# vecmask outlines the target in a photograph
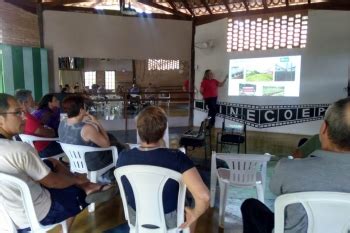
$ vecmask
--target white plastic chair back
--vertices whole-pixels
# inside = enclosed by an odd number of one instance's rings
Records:
[[[240,154],[228,154],[220,153],[216,154],[214,151],[213,156],[213,163],[216,167],[216,158],[225,161],[229,168],[222,168],[216,169],[216,175],[225,182],[229,182],[231,185],[247,187],[248,186],[255,186],[257,181],[257,175],[261,172],[265,173],[264,176],[265,178],[266,170],[266,165],[269,160],[271,156],[267,155]]]
[[[179,150],[185,154],[186,154],[186,149],[184,147],[181,147],[177,149]]]
[[[40,137],[32,135],[24,134],[19,134],[19,136],[23,143],[24,142],[29,144],[34,148],[35,148],[34,143],[36,141],[58,141],[58,138],[50,138]]]
[[[169,148],[170,147],[169,134],[169,128],[167,123],[167,126],[163,136],[163,139],[165,143],[166,148]],[[140,144],[141,142],[141,140],[138,133],[138,131],[136,128],[137,140],[137,144]]]
[[[128,144],[130,149],[137,148],[141,145],[138,144],[128,143],[125,144]],[[186,151],[184,147],[181,147],[177,148],[177,149],[185,154],[186,154]]]
[[[277,197],[275,203],[275,233],[284,233],[285,209],[287,205],[298,203],[302,204],[306,211],[308,220],[308,226],[307,233],[346,233],[350,232],[350,193],[330,192],[302,192],[298,193],[287,194]]]
[[[21,194],[22,197],[23,207],[24,210],[30,225],[31,231],[36,233],[45,232],[53,228],[58,225],[62,226],[63,233],[68,233],[66,221],[56,224],[45,226],[41,225],[37,218],[35,211],[31,194],[30,190],[27,184],[22,180],[16,177],[7,174],[1,173],[0,174],[0,183],[3,185],[9,185],[13,186],[17,188]],[[14,228],[14,224],[12,223],[13,224],[9,229]]]
[[[129,145],[130,150],[131,149],[136,148],[140,146],[139,144],[127,143],[125,144]],[[186,154],[186,151],[184,147],[180,147],[177,149]]]
[[[158,99],[159,103],[163,102],[167,104],[167,105],[169,108],[171,96],[169,92],[165,91],[160,91],[159,96],[158,94]]]
[[[6,209],[3,205],[3,198],[1,195],[0,200],[0,232],[9,233],[17,233],[17,231],[15,226],[8,214],[7,215]]]
[[[264,189],[266,173],[266,167],[267,163],[270,159],[271,155],[267,154],[262,155],[248,154],[222,153],[217,153],[214,151],[212,152],[211,171],[211,181],[210,185],[211,197],[210,206],[214,207],[216,188],[217,181],[219,180],[220,190],[219,220],[219,226],[224,227],[225,208],[226,206],[228,187],[229,185],[241,187],[256,187],[257,196],[260,201],[264,203]],[[217,168],[216,159],[220,159],[226,162],[229,168]]]
[[[100,176],[109,170],[115,167],[118,156],[118,152],[116,147],[112,146],[107,148],[100,148],[80,145],[76,145],[63,143],[59,142],[63,150],[69,158],[70,170],[72,172],[83,173],[87,173],[88,178],[91,182],[96,183],[99,176]],[[112,152],[112,163],[103,168],[99,170],[93,171],[88,170],[85,158],[87,152],[92,152],[109,151],[110,149]],[[88,208],[89,212],[93,212],[95,208],[95,203],[90,204]]]
[[[179,232],[178,228],[184,221],[184,205],[185,201],[186,187],[181,178],[181,174],[172,170],[155,166],[143,165],[131,165],[118,168],[114,171],[115,176],[117,180],[121,195],[126,219],[129,220],[129,215],[125,192],[121,179],[124,175],[129,180],[134,194],[136,206],[136,221],[135,226],[128,221],[131,233],[156,233]],[[167,230],[165,221],[162,196],[164,186],[168,179],[173,179],[179,183],[179,191],[177,209],[177,228]],[[184,233],[190,232],[185,228]],[[155,228],[153,229],[147,228],[147,226]]]
[[[91,146],[76,145],[64,143],[59,142],[64,152],[65,152],[69,159],[71,172],[85,173],[89,173],[86,163],[85,157],[87,152],[96,152],[107,151],[111,150],[113,159],[112,163],[104,168],[100,169],[102,170],[95,171],[102,174],[110,169],[116,165],[118,154],[117,148],[113,146],[107,148],[89,147]]]
[[[20,134],[17,136],[19,136],[22,142],[27,143],[33,147],[35,150],[34,142],[39,141],[57,141],[60,139],[56,138],[50,138],[40,137],[32,135],[24,134]],[[58,159],[66,155],[63,153],[57,155],[48,157],[49,158],[53,158]]]
[[[131,149],[136,148],[140,146],[139,144],[131,143],[125,143],[130,146],[128,147]]]

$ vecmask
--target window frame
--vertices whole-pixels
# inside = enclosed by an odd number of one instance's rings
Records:
[[[92,87],[92,85],[96,84],[96,71],[84,71],[84,86],[89,86],[89,89],[93,88]],[[91,85],[86,85],[89,83],[91,83]],[[90,78],[90,75],[89,74],[93,74]],[[87,79],[90,81],[87,82]],[[91,81],[89,79],[91,78]]]
[[[103,71],[105,72],[105,89],[108,90],[115,90],[116,75],[116,71],[114,70],[107,70]],[[113,75],[112,76],[108,76],[108,73],[113,73]],[[113,78],[112,82],[111,80],[106,80],[109,78]],[[112,86],[112,88],[109,88],[109,84],[113,85]]]

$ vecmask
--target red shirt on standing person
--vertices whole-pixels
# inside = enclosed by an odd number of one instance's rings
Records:
[[[217,81],[219,80],[214,79],[214,75],[212,71],[209,69],[204,72],[204,76],[202,81],[201,84],[200,91],[204,99],[205,103],[205,105],[208,109],[208,118],[210,118],[208,129],[214,126],[215,124],[215,117],[217,113],[217,106],[218,87],[222,87],[228,78],[228,74],[222,82]]]
[[[218,81],[215,79],[203,79],[201,85],[202,94],[204,99],[207,98],[213,97],[217,97],[218,95],[218,91],[219,81]]]
[[[183,84],[183,91],[189,91],[189,81],[190,80],[186,79]]]

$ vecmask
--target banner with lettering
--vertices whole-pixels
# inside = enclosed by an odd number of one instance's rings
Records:
[[[293,105],[256,105],[242,104],[223,102],[218,102],[217,106],[218,112],[217,117],[220,117],[245,124],[257,128],[264,128],[295,124],[312,121],[322,120],[329,104],[315,104]],[[206,112],[208,111],[203,100],[195,100],[195,109]]]

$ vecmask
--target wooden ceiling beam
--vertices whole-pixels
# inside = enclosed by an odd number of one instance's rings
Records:
[[[244,5],[246,9],[246,11],[249,11],[249,5],[247,1],[248,0],[242,0],[242,2]]]
[[[172,0],[166,0],[167,2],[173,9],[174,10],[178,11],[175,5]]]
[[[43,5],[43,10],[53,10],[57,11],[74,12],[79,12],[95,14],[107,15],[120,16],[131,17],[152,18],[167,19],[182,20],[191,21],[192,19],[190,16],[186,15],[187,17],[188,18],[180,17],[177,15],[158,14],[158,13],[149,14],[141,13],[143,14],[138,14],[134,16],[126,15],[122,14],[120,11],[110,10],[99,10],[92,8],[81,7],[69,6],[47,6]]]
[[[286,7],[290,6],[289,5],[289,0],[285,0],[286,2]]]
[[[194,18],[195,15],[193,11],[189,5],[187,1],[188,0],[181,0],[185,7],[190,13]]]
[[[318,2],[320,3],[316,3],[301,5],[291,5],[288,7],[280,7],[257,10],[245,12],[233,12],[229,13],[212,15],[208,15],[196,17],[196,25],[200,25],[208,23],[225,18],[230,17],[244,17],[254,15],[272,14],[277,13],[281,13],[295,11],[318,9],[323,10],[341,10],[350,11],[350,2],[344,2],[338,3],[332,2]]]
[[[228,2],[227,0],[223,0],[223,2],[229,14],[231,11],[229,7]]]
[[[207,0],[200,0],[203,5],[204,5],[206,9],[209,13],[211,16],[212,14],[212,12],[207,2],[205,1]]]
[[[267,0],[262,0],[262,2],[264,9],[267,9],[268,8],[267,4]],[[310,1],[311,1],[312,0],[310,0]]]
[[[92,2],[88,0],[52,0],[49,2],[43,2],[44,5],[51,6],[58,6],[68,4],[83,3],[88,2]]]
[[[190,16],[186,14],[173,9],[171,9],[167,7],[160,5],[148,0],[139,0],[137,1],[143,4],[147,5],[151,7],[171,13],[180,17],[187,18],[187,19],[191,19],[191,17]]]

